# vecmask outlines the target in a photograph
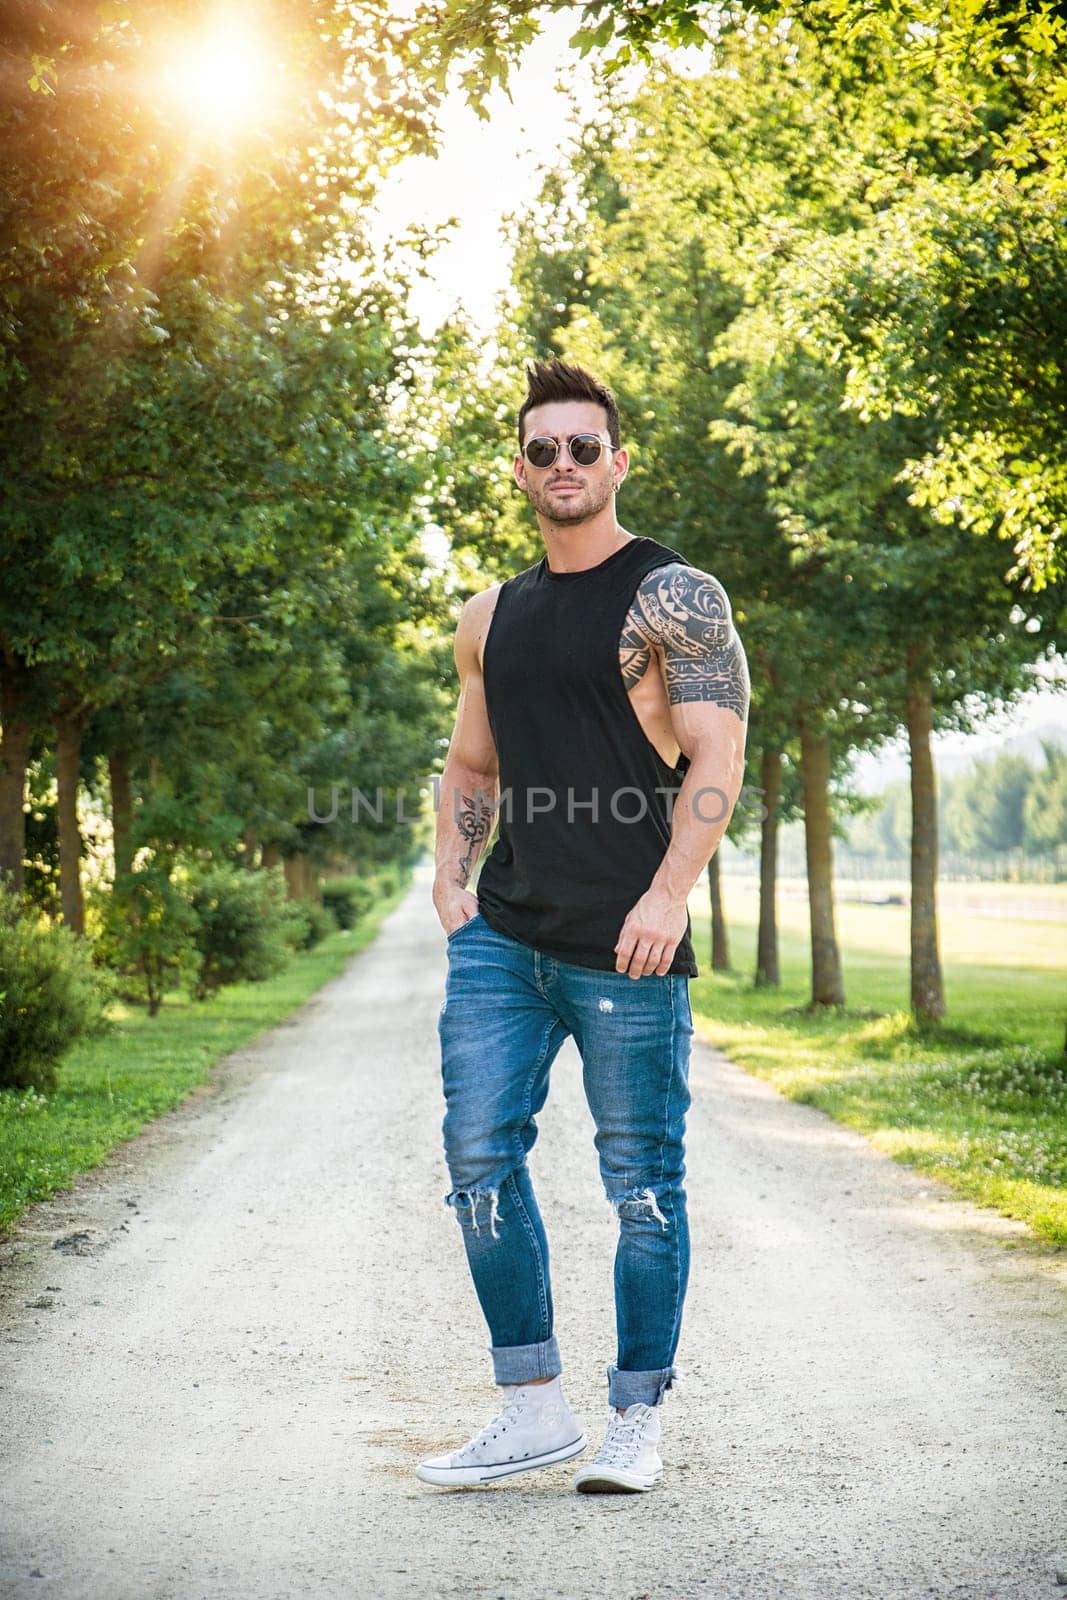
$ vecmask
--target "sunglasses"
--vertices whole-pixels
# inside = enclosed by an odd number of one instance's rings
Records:
[[[604,441],[594,433],[579,433],[569,437],[566,441],[571,458],[575,465],[586,467],[593,465],[600,457],[605,447]],[[554,437],[538,436],[528,441],[523,447],[522,452],[527,462],[536,468],[543,469],[551,466],[558,457],[560,444]]]

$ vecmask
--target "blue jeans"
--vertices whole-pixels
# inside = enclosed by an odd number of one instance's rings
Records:
[[[548,1246],[525,1158],[537,1136],[535,1117],[545,1102],[551,1065],[569,1034],[582,1056],[584,1089],[595,1124],[601,1179],[620,1222],[614,1276],[618,1347],[616,1364],[608,1367],[610,1405],[657,1404],[672,1381],[689,1265],[689,1236],[684,1179],[684,1123],[689,1104],[688,1067],[693,1026],[686,975],[629,976],[565,963],[497,931],[479,913],[447,936],[448,976],[439,1022],[445,1100],[444,1143],[452,1190],[445,1200],[457,1213],[475,1289],[488,1325],[496,1383],[509,1384],[555,1376],[562,1368],[554,1331]]]

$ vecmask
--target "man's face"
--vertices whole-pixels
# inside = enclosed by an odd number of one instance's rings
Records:
[[[515,456],[515,477],[520,487],[524,489],[534,510],[557,524],[576,524],[592,518],[611,500],[615,487],[625,476],[628,458],[624,449],[613,454],[608,439],[607,418],[603,407],[592,401],[565,401],[550,403],[529,410],[524,420],[524,444],[534,437],[554,437],[561,446],[554,462],[546,468],[533,467],[522,454]],[[577,433],[591,433],[599,436],[605,446],[598,460],[587,468],[573,463],[566,441]]]

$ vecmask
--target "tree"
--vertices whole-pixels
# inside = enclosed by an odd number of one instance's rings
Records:
[[[959,108],[939,123],[889,35],[870,39],[862,79],[845,52],[816,48],[810,33],[758,30],[724,41],[708,74],[692,79],[658,67],[638,95],[611,99],[569,169],[549,178],[542,209],[520,230],[517,270],[521,324],[558,349],[607,369],[635,426],[637,455],[624,493],[626,508],[726,581],[756,665],[753,730],[765,705],[774,749],[798,735],[806,795],[816,1003],[840,1003],[843,993],[833,928],[830,778],[858,745],[907,729],[912,758],[912,1000],[917,1016],[934,1018],[944,1009],[936,923],[936,798],[930,740],[934,726],[968,726],[967,694],[997,701],[1019,690],[1039,649],[1033,634],[1056,606],[1039,607],[999,550],[973,537],[967,519],[938,516],[912,490],[910,472],[942,435],[943,415],[937,399],[909,412],[854,405],[847,360],[848,318],[859,319],[866,305],[858,289],[842,306],[841,285],[867,253],[885,215],[911,202],[917,170],[965,184],[980,172],[1008,91],[989,82],[974,136],[958,150]],[[700,449],[701,431],[718,450]]]
[[[1027,848],[1032,850],[1053,849],[1067,845],[1067,751],[1048,742],[1043,742],[1045,766],[1032,776],[1023,804],[1024,841]]]
[[[814,166],[835,128],[848,128],[858,161],[837,141],[839,191],[868,207],[872,249],[851,341],[851,399],[867,409],[925,411],[932,386],[943,400],[936,437],[906,467],[918,503],[979,532],[994,531],[1013,542],[1019,571],[1037,588],[1064,571],[1059,542],[1067,505],[1067,473],[1058,441],[1062,428],[1064,336],[1067,320],[1061,214],[1067,183],[1067,109],[1059,80],[1067,43],[1067,10],[1055,0],[1017,0],[976,6],[972,0],[879,0],[858,9],[833,0],[809,0],[802,6],[770,0],[706,10],[681,0],[659,0],[639,7],[591,0],[580,8],[572,46],[595,57],[606,75],[679,45],[704,45],[717,65],[735,39],[774,56],[782,49],[822,64],[823,87],[807,118]],[[436,80],[444,82],[451,61],[460,60],[460,81],[477,109],[493,81],[505,82],[521,50],[553,9],[539,0],[502,8],[485,1],[471,6],[452,1],[422,18]],[[874,128],[880,160],[864,175],[862,153]],[[786,248],[791,219],[780,214],[776,253]],[[750,162],[742,184],[733,170],[737,199],[749,196]],[[839,281],[846,322],[856,300]],[[753,222],[760,216],[759,199],[749,198]]]
[[[284,34],[288,92],[276,98],[284,116],[242,133],[239,153],[196,138],[157,89],[150,67],[153,38],[197,18],[196,6],[103,7],[68,35],[68,13],[17,3],[0,24],[0,46],[10,62],[24,61],[0,127],[6,163],[4,231],[13,242],[0,282],[0,382],[3,386],[0,470],[12,488],[0,512],[4,546],[0,590],[0,874],[21,881],[24,774],[34,741],[54,722],[58,749],[60,844],[65,920],[80,926],[76,792],[82,738],[93,717],[147,694],[179,669],[188,684],[212,657],[216,629],[242,628],[262,642],[285,624],[292,570],[331,570],[348,546],[397,529],[396,507],[415,492],[412,469],[389,442],[387,416],[410,363],[412,343],[393,292],[370,280],[361,233],[341,209],[367,199],[384,160],[427,143],[435,91],[417,87],[404,58],[411,30],[374,5],[308,10],[286,0],[272,7],[272,24]],[[111,719],[122,738],[113,749],[121,854],[128,860],[130,720]],[[227,607],[252,567],[271,585],[264,609],[250,615]],[[372,22],[355,51],[351,29]]]

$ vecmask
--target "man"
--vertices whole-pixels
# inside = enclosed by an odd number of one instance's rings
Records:
[[[672,1382],[689,1262],[683,1145],[692,1021],[687,984],[697,974],[686,899],[724,833],[742,784],[749,687],[746,663],[722,586],[667,546],[629,534],[616,520],[615,496],[629,468],[614,398],[600,382],[579,368],[554,361],[529,368],[514,474],[535,512],[547,552],[537,565],[473,597],[463,608],[454,642],[461,696],[440,789],[433,902],[447,934],[448,978],[439,1024],[445,1099],[444,1140],[456,1211],[475,1288],[489,1328],[495,1377],[505,1394],[500,1414],[462,1448],[422,1462],[417,1476],[438,1485],[481,1483],[566,1460],[586,1449],[586,1436],[562,1394],[545,1233],[526,1165],[553,1060],[568,1034],[579,1046],[603,1184],[620,1220],[615,1275],[618,1351],[609,1376],[609,1422],[601,1451],[573,1480],[585,1492],[647,1491],[660,1476],[660,1410]],[[466,887],[498,815],[500,833],[473,892]]]

